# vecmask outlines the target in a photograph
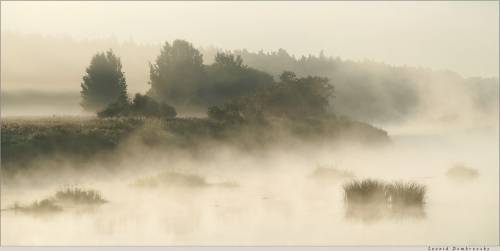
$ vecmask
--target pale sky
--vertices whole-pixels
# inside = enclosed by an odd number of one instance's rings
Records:
[[[180,38],[188,40],[198,46],[214,46],[229,49],[247,48],[252,51],[285,49],[294,55],[317,54],[321,49],[328,55],[355,60],[369,59],[394,65],[408,65],[453,70],[466,77],[473,76],[498,77],[499,61],[499,5],[497,1],[483,2],[285,2],[115,2],[1,2],[1,30],[52,35],[66,34],[78,39],[112,37],[122,40],[132,39],[137,42],[157,43]]]

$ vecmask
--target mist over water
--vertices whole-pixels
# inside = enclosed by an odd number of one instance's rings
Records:
[[[84,163],[85,168],[74,169],[71,162],[56,167],[50,162],[40,162],[41,171],[25,174],[2,182],[2,208],[17,202],[29,202],[49,196],[65,185],[76,185],[99,190],[108,203],[90,210],[72,209],[48,215],[32,215],[7,211],[2,211],[2,244],[7,245],[257,245],[289,244],[298,245],[386,244],[423,245],[433,244],[492,245],[498,243],[498,125],[487,128],[421,133],[407,130],[391,136],[393,143],[388,146],[374,148],[350,144],[340,146],[303,144],[299,145],[279,145],[268,151],[245,151],[228,148],[223,145],[213,145],[195,157],[185,152],[168,153],[124,148],[122,156],[112,161],[100,161]],[[427,186],[426,201],[423,214],[418,217],[376,218],[367,220],[346,217],[342,185],[348,181],[328,177],[320,178],[311,175],[318,166],[327,166],[350,171],[357,179],[368,178],[390,181],[414,181]],[[165,186],[135,186],[138,179],[157,176],[163,172],[173,172],[198,175],[207,182],[200,184],[179,183]],[[477,179],[456,182],[445,175],[446,171],[458,162],[478,170],[480,175]],[[232,186],[222,186],[224,182],[231,182]],[[49,165],[44,172],[43,165]]]
[[[1,135],[2,165],[0,211],[0,245],[408,245],[499,245],[499,137],[498,2],[359,3],[329,2],[248,2],[236,3],[124,2],[2,3],[1,52]]]

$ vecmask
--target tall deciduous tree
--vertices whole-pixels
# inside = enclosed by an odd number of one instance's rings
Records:
[[[91,60],[90,66],[86,69],[86,73],[81,84],[81,92],[82,100],[81,105],[85,110],[94,112],[102,110],[112,103],[124,103],[128,102],[127,91],[127,86],[120,60],[111,50],[104,53],[97,53]]]
[[[197,95],[197,92],[204,79],[204,69],[202,55],[198,50],[193,47],[191,43],[183,40],[176,40],[171,44],[166,42],[161,51],[154,64],[150,64],[150,80],[151,88],[148,94],[160,101],[165,101],[172,104],[182,106],[192,104]]]

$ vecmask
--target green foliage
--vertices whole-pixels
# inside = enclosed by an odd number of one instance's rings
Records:
[[[215,58],[215,61],[212,65],[206,66],[206,81],[198,91],[198,105],[203,106],[207,106],[220,105],[231,100],[247,95],[251,94],[260,89],[271,85],[274,81],[272,76],[266,73],[244,65],[241,57],[230,54],[222,53],[218,53]]]
[[[326,57],[322,54],[303,56],[298,59],[283,49],[272,52],[250,52],[246,50],[237,50],[232,52],[236,55],[240,55],[249,66],[272,74],[276,77],[285,70],[290,70],[300,76],[324,76],[329,78],[335,85],[337,96],[335,103],[335,109],[337,113],[366,121],[382,121],[399,120],[409,116],[416,112],[421,100],[426,98],[419,90],[415,79],[428,79],[433,81],[440,78],[441,73],[421,69],[406,67],[396,67],[374,62],[355,62],[338,58]]]
[[[258,90],[255,94],[242,97],[235,101],[228,103],[223,108],[211,108],[209,111],[209,116],[215,119],[227,118],[226,114],[237,115],[248,121],[260,121],[271,118],[292,119],[303,119],[324,117],[328,116],[329,110],[329,100],[333,95],[333,86],[329,84],[328,79],[319,77],[314,77],[310,76],[303,78],[297,78],[293,72],[284,72],[281,77],[281,82],[275,83],[265,88]]]
[[[133,103],[123,102],[117,102],[110,104],[107,108],[102,111],[98,112],[99,117],[113,117],[136,116],[153,117],[170,118],[174,118],[177,114],[175,108],[171,106],[164,102],[158,102],[152,98],[146,95],[141,95],[138,92],[132,102]]]
[[[135,128],[142,126],[143,120],[133,118],[119,119],[92,119],[88,120],[75,118],[46,118],[48,119],[30,120],[25,120],[21,119],[2,121],[1,130],[1,163],[4,170],[16,167],[28,165],[34,160],[45,157],[53,157],[59,154],[69,157],[85,158],[101,153],[105,153],[115,148],[120,142],[124,141]]]
[[[150,117],[155,117],[174,118],[177,114],[174,107],[171,106],[164,102],[157,102],[152,98],[146,95],[142,95],[138,93],[135,97],[131,106],[131,113],[135,115]]]
[[[230,102],[225,104],[224,104],[222,108],[220,108],[217,106],[213,106],[208,108],[208,113],[207,111],[208,118],[216,120],[234,124],[235,123],[241,123],[245,122],[240,112],[239,105],[234,102]]]
[[[97,53],[92,59],[90,65],[86,70],[86,74],[83,78],[83,82],[81,85],[82,90],[81,91],[82,100],[81,105],[86,111],[98,111],[103,109],[108,105],[115,102],[124,103],[122,102],[127,102],[127,87],[124,75],[122,71],[122,66],[119,58],[110,50],[105,53]]]
[[[148,94],[158,100],[168,102],[178,106],[186,105],[192,103],[194,98],[196,98],[197,92],[205,78],[205,70],[204,70],[202,54],[194,48],[192,44],[183,40],[176,40],[171,44],[166,42],[161,51],[154,64],[150,64],[150,82],[151,88]]]

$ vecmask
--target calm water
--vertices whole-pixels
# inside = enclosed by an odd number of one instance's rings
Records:
[[[32,174],[2,186],[2,209],[15,202],[27,203],[51,195],[64,184],[77,184],[86,188],[98,189],[110,202],[94,209],[68,208],[62,212],[43,216],[3,211],[1,221],[2,245],[178,245],[245,245],[302,244],[306,245],[383,244],[429,244],[498,245],[498,211],[498,128],[433,134],[393,134],[394,145],[381,149],[369,150],[352,147],[337,149],[322,147],[283,148],[263,154],[249,154],[220,147],[207,157],[194,159],[183,156],[169,156],[150,154],[125,155],[124,160],[116,164],[124,171],[111,173],[90,171],[85,172],[68,169],[48,175]],[[367,221],[357,218],[347,218],[342,191],[343,180],[311,178],[310,174],[319,165],[326,165],[353,172],[357,178],[375,178],[388,181],[395,180],[416,181],[427,186],[428,191],[424,211],[420,217],[378,218]],[[174,186],[146,188],[131,185],[139,178],[153,176],[164,170],[198,174],[212,184],[228,181],[239,186]],[[446,177],[446,170],[458,162],[480,171],[477,179],[466,182],[455,182]],[[98,171],[105,163],[88,163]]]

